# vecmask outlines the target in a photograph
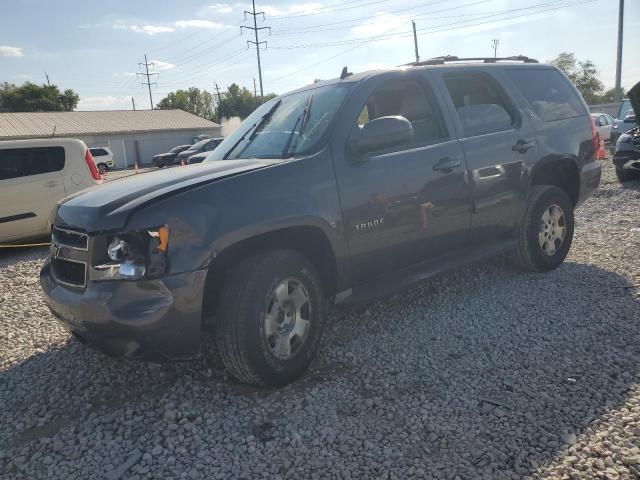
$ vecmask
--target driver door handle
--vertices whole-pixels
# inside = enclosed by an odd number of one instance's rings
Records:
[[[433,170],[436,171],[441,171],[444,173],[450,173],[453,169],[458,167],[462,165],[461,159],[446,157],[442,157],[444,158],[439,159],[435,165],[434,163]]]
[[[512,150],[521,153],[525,153],[531,148],[535,147],[535,143],[532,141],[527,141],[523,139],[519,139],[512,147]]]

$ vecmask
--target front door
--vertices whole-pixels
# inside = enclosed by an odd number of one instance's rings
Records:
[[[440,107],[426,78],[416,74],[400,73],[397,78],[363,85],[367,90],[358,93],[362,98],[359,118],[353,118],[350,136],[356,136],[366,122],[383,116],[400,115],[412,122],[414,135],[412,140],[403,144],[372,152],[364,158],[348,155],[336,163],[338,186],[343,209],[343,218],[352,261],[352,275],[354,284],[361,283],[380,273],[397,269],[431,258],[465,244],[470,223],[470,204],[463,149],[444,120]]]
[[[520,113],[513,102],[494,78],[482,71],[456,71],[441,75],[441,84],[457,122],[463,148],[470,174],[471,194],[473,209],[471,234],[476,245],[510,239],[522,217],[526,201],[523,194],[526,190],[522,184],[522,173],[525,165],[534,163],[539,154],[532,129]]]

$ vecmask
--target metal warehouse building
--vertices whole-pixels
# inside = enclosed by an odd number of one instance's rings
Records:
[[[11,140],[56,137],[78,138],[91,147],[108,147],[113,151],[117,168],[125,168],[136,163],[140,165],[150,163],[153,155],[167,151],[177,145],[194,143],[199,135],[220,136],[221,126],[215,123],[181,110],[128,110],[121,111],[30,112],[16,113],[0,113],[0,140]]]

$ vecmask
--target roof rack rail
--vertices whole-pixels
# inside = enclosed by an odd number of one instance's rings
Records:
[[[527,63],[539,63],[538,60],[521,55],[515,56],[493,58],[495,57],[478,57],[464,58],[448,55],[436,57],[422,61],[409,63],[402,66],[414,66],[437,65],[456,62],[471,62],[494,63],[502,61],[513,61]]]

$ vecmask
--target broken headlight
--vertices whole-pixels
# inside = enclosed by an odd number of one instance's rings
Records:
[[[164,226],[109,236],[105,239],[106,251],[102,253],[98,252],[99,261],[93,268],[93,280],[114,280],[118,279],[129,280],[149,279],[156,278],[164,274],[167,269],[167,254],[169,242],[169,226]]]

